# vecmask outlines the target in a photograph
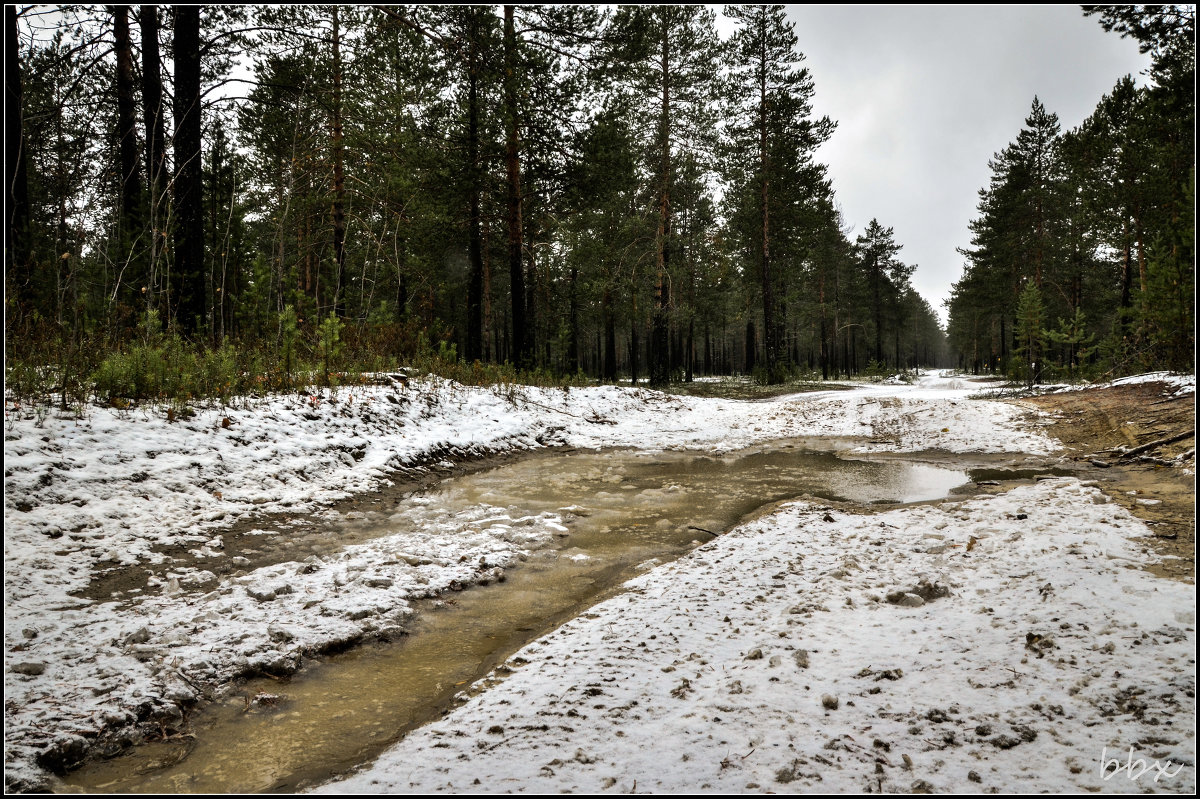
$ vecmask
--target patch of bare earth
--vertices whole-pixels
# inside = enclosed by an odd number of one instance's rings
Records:
[[[1150,568],[1154,573],[1193,584],[1195,580],[1195,393],[1173,397],[1171,387],[1159,381],[1046,395],[1022,400],[1052,414],[1053,422],[1045,431],[1065,444],[1068,457],[1079,463],[1106,494],[1146,523],[1155,534],[1150,546],[1160,555],[1170,557]]]

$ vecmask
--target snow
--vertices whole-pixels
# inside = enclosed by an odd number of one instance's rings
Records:
[[[509,386],[473,389],[435,378],[238,401],[171,422],[161,410],[88,409],[83,418],[38,415],[5,404],[5,749],[7,785],[35,785],[39,752],[82,745],[80,734],[170,714],[198,682],[220,683],[249,669],[287,671],[307,652],[401,627],[416,599],[497,576],[563,531],[556,513],[522,517],[485,504],[451,513],[415,496],[394,511],[392,534],[220,577],[201,566],[171,569],[147,590],[99,602],[78,597],[97,569],[170,563],[164,549],[192,550],[198,565],[223,554],[222,532],[239,520],[279,513],[312,514],[339,498],[376,489],[398,473],[490,454],[551,446],[686,449],[722,453],[783,438],[838,438],[851,452],[1054,453],[1059,444],[1031,428],[1032,409],[969,398],[984,385],[932,374],[913,384],[880,384],[752,402],[680,397],[631,388],[545,389]],[[1194,691],[1194,663],[1175,650],[1194,646],[1194,623],[1167,617],[1162,599],[1193,607],[1194,590],[1115,565],[1146,559],[1124,540],[1145,528],[1074,481],[1057,481],[988,500],[825,521],[820,508],[796,504],[721,538],[681,561],[653,570],[602,612],[623,618],[614,639],[587,619],[576,620],[523,656],[532,661],[495,691],[525,691],[521,713],[530,712],[541,685],[580,686],[553,646],[596,653],[575,663],[602,662],[643,675],[681,659],[667,680],[633,679],[623,695],[648,710],[613,735],[609,708],[576,722],[583,758],[620,758],[619,782],[641,762],[660,769],[661,790],[707,784],[742,790],[735,773],[773,789],[800,789],[807,777],[780,784],[756,755],[739,760],[747,729],[765,736],[755,752],[801,746],[780,724],[832,730],[818,704],[821,692],[837,693],[843,701],[830,717],[857,721],[842,730],[862,744],[864,713],[889,695],[902,697],[878,712],[912,715],[942,692],[918,676],[966,671],[928,641],[953,634],[985,668],[971,677],[981,684],[1007,679],[998,666],[1022,655],[1028,679],[1007,690],[974,689],[959,710],[1006,725],[1033,725],[1031,702],[1094,719],[1084,700],[1110,692],[1112,678],[1096,676],[1069,702],[1058,695],[1030,700],[1030,685],[1057,685],[1065,673],[1146,673],[1145,685]],[[953,596],[902,609],[867,596],[913,580],[919,572],[953,586]],[[576,751],[542,756],[536,741],[518,738],[488,751],[513,763],[493,779],[511,780]],[[940,786],[962,786],[952,753],[930,754],[913,745],[913,776]],[[844,669],[903,668],[903,691],[858,697]],[[1009,652],[1028,627],[1057,645],[1041,659]],[[500,717],[489,692],[446,722],[469,728],[488,713]],[[819,681],[786,672],[788,645],[809,649]],[[1144,738],[1124,715],[1101,726],[1113,747]],[[419,790],[381,764],[362,790]],[[613,787],[578,775],[601,770],[553,767],[557,786]],[[1029,744],[1008,750],[982,745],[992,764],[1027,764]],[[1044,577],[1055,586],[1053,624],[1030,592]],[[829,785],[862,791],[867,783],[823,765]],[[1045,722],[1037,740],[1051,759],[1067,751]],[[705,770],[733,760],[710,780],[695,771],[715,747],[729,746]],[[1119,649],[1099,656],[1089,642],[1098,625]],[[787,614],[810,591],[830,610]],[[1194,760],[1194,739],[1176,735],[1169,754]],[[685,747],[692,759],[671,765],[654,751],[663,747]],[[1128,613],[1155,642],[1129,649],[1130,622]],[[688,679],[688,711],[662,697]],[[732,569],[724,597],[711,591],[716,566]],[[937,534],[960,546],[934,555],[924,536]],[[687,606],[706,578],[707,615]],[[855,665],[864,646],[894,661]],[[813,731],[796,774],[813,771]],[[421,785],[466,779],[430,770]],[[905,720],[866,721],[891,736]],[[972,557],[956,559],[969,535],[979,539]],[[428,746],[433,726],[401,743]],[[740,660],[751,643],[765,652],[762,660]],[[1008,520],[1016,506],[1041,523]],[[727,726],[716,736],[707,718],[719,713]],[[1074,719],[1063,735],[1088,742]],[[1129,589],[1106,611],[1114,583]],[[741,680],[743,694],[723,698],[731,680]],[[1053,666],[1067,652],[1084,666]],[[263,523],[263,540],[288,534]],[[441,747],[429,767],[450,765]],[[639,661],[625,656],[639,633]],[[778,583],[764,579],[794,560]],[[1006,569],[1028,572],[1028,581],[1005,576]],[[710,661],[687,661],[668,646]],[[804,696],[794,707],[776,694]],[[849,761],[850,744],[832,751]]]
[[[1126,568],[1147,558],[1125,531],[1141,526],[1094,488],[1063,478],[983,499],[855,516],[808,503],[790,504],[627,584],[627,591],[527,647],[507,662],[514,673],[437,722],[415,731],[361,773],[318,789],[328,793],[531,792],[906,792],[923,782],[936,793],[970,789],[975,771],[980,789],[1000,792],[1134,790],[1147,786],[1100,776],[1100,754],[1153,739],[1146,753],[1189,767],[1157,788],[1190,793],[1194,786],[1194,588]],[[940,585],[950,593],[913,608],[887,602],[888,594],[922,589]],[[1120,704],[1134,701],[1145,710],[1131,715]],[[837,697],[838,709],[823,709],[824,696]]]
[[[1072,385],[1043,386],[1042,389],[1050,389],[1056,392],[1084,390],[1118,386],[1138,385],[1148,383],[1164,383],[1166,390],[1164,396],[1174,398],[1195,392],[1195,374],[1180,374],[1162,371],[1125,377],[1108,382],[1092,384]]]
[[[1165,372],[1156,372],[1122,378],[1111,382],[1113,386],[1139,384],[1153,382],[1160,382],[1166,384],[1171,390],[1171,396],[1181,396],[1182,394],[1195,391],[1195,374],[1184,375]]]

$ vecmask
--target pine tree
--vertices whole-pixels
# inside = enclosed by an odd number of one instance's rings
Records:
[[[132,298],[136,296],[136,288],[145,229],[140,165],[138,156],[137,115],[132,43],[130,31],[128,6],[112,6],[111,11],[113,20],[116,62],[115,92],[117,111],[117,171],[120,186],[118,223],[115,234],[118,246],[116,252],[119,268],[112,296],[121,298],[125,319],[110,319],[110,322],[121,324],[130,329],[136,325],[136,317],[132,312]]]
[[[576,146],[579,156],[569,167],[567,205],[570,219],[565,229],[570,237],[570,258],[584,276],[599,304],[601,333],[603,342],[600,375],[607,382],[616,382],[618,367],[617,327],[625,316],[619,299],[631,297],[638,289],[637,267],[645,252],[634,244],[641,239],[652,239],[646,216],[636,207],[639,190],[635,141],[628,117],[612,106],[603,109],[580,135]]]
[[[826,118],[812,120],[811,99],[815,89],[808,70],[796,67],[802,60],[793,23],[786,21],[784,6],[727,6],[724,14],[740,25],[725,47],[729,74],[725,89],[727,127],[730,138],[730,154],[732,183],[744,182],[746,201],[751,195],[748,187],[753,183],[756,207],[755,246],[762,293],[764,347],[768,382],[781,382],[787,369],[783,335],[781,261],[771,242],[796,231],[784,231],[782,237],[773,229],[788,224],[781,211],[796,202],[804,179],[814,174],[809,168],[813,151],[830,136],[835,125]]]
[[[881,226],[877,219],[872,219],[856,241],[860,266],[865,276],[870,295],[871,318],[874,324],[874,361],[881,366],[884,362],[883,347],[884,310],[892,301],[892,296],[895,290],[889,276],[900,269],[895,257],[903,247],[894,241],[894,229]]]
[[[564,220],[564,209],[571,208],[568,172],[580,135],[612,81],[589,87],[588,74],[602,72],[597,55],[600,25],[606,15],[594,6],[519,6],[506,9],[504,60],[505,179],[508,194],[506,220],[514,361],[531,367],[539,358],[536,338],[549,339],[555,330],[554,305],[547,298],[553,291],[551,272],[531,269],[525,276],[521,258],[553,243]],[[578,274],[567,272],[567,348],[577,352],[580,334],[577,304],[581,294]],[[574,372],[576,356],[568,356],[565,369]],[[518,318],[524,318],[524,329],[518,331]]]
[[[509,267],[513,360],[519,367],[529,367],[532,353],[527,333],[524,268],[520,146],[520,111],[518,105],[518,47],[514,16],[515,12],[513,5],[504,5],[504,83],[506,142],[505,157],[507,192],[508,262]]]
[[[971,276],[962,286],[972,290],[956,292],[954,307],[965,311],[964,303],[978,304],[980,310],[971,312],[973,337],[986,337],[989,363],[998,363],[1001,372],[1007,370],[1014,315],[1024,284],[1031,279],[1041,290],[1045,281],[1060,289],[1070,284],[1072,271],[1069,245],[1074,240],[1067,226],[1066,211],[1070,204],[1057,118],[1035,98],[1030,113],[1015,141],[988,161],[992,173],[988,187],[980,191],[979,216],[971,223],[972,247],[964,251]],[[973,345],[974,359],[981,355],[979,343]],[[956,338],[963,328],[955,326]]]
[[[1150,249],[1148,260],[1148,293],[1153,299],[1146,303],[1144,314],[1151,327],[1153,342],[1164,365],[1179,371],[1187,371],[1195,366],[1195,170],[1193,166],[1183,192],[1189,203],[1175,221],[1160,234]]]
[[[342,90],[343,70],[339,6],[333,4],[330,8],[331,20],[331,33],[330,37],[332,82],[330,110],[330,146],[333,170],[332,200],[333,254],[336,276],[334,298],[334,313],[338,319],[345,318],[347,285],[345,240],[346,236],[346,218],[345,157]]]
[[[1051,269],[1057,254],[1055,246],[1058,241],[1062,179],[1058,137],[1060,130],[1057,115],[1047,112],[1036,96],[1024,127],[1005,153],[1010,170],[1008,178],[1015,183],[1020,202],[1015,232],[1025,251],[1023,255],[1027,275],[1031,271],[1033,280],[1040,290],[1046,272]]]
[[[674,229],[672,194],[676,158],[680,149],[700,147],[712,129],[710,102],[714,87],[717,46],[713,13],[700,6],[623,6],[614,18],[612,38],[626,79],[635,93],[653,105],[654,111],[646,115],[645,128],[654,132],[646,161],[655,183],[654,195],[657,217],[655,236],[655,299],[652,321],[650,384],[664,386],[670,377],[669,328],[672,304]]]
[[[30,275],[29,209],[28,180],[26,169],[28,158],[23,118],[21,63],[19,57],[20,47],[16,6],[7,5],[5,9],[6,38],[5,51],[5,146],[5,249],[6,297],[12,304],[6,306],[6,318],[20,307],[21,301],[27,298]]]

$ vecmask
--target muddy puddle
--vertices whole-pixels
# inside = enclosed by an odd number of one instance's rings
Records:
[[[429,529],[453,529],[455,516],[502,512],[511,518],[549,516],[559,519],[565,532],[507,573],[507,580],[425,601],[403,639],[308,661],[290,680],[252,680],[193,715],[186,737],[141,746],[119,757],[89,765],[68,775],[58,790],[80,792],[293,792],[370,761],[406,732],[440,714],[465,690],[526,644],[614,592],[628,578],[710,540],[765,504],[805,495],[862,504],[935,500],[971,482],[966,472],[938,465],[896,460],[854,460],[777,444],[724,456],[671,452],[544,453],[527,457],[492,470],[459,476],[386,512],[351,512],[329,522],[329,534],[305,542],[304,554],[376,537],[428,534]]]

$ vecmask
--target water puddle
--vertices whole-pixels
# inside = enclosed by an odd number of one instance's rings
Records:
[[[508,580],[425,602],[406,639],[314,660],[288,681],[252,680],[193,717],[190,738],[145,745],[112,760],[90,764],[67,776],[59,790],[82,792],[291,792],[371,760],[407,731],[437,716],[464,690],[523,646],[613,592],[628,578],[657,563],[669,560],[729,529],[748,513],[772,502],[805,495],[858,503],[911,502],[939,499],[969,481],[966,472],[947,467],[896,460],[853,460],[777,445],[721,456],[671,452],[543,453],[487,471],[460,476],[390,512],[356,513],[307,545],[306,553],[345,544],[383,536],[424,535],[460,514],[502,513],[509,518],[555,515],[567,531],[506,576]]]

